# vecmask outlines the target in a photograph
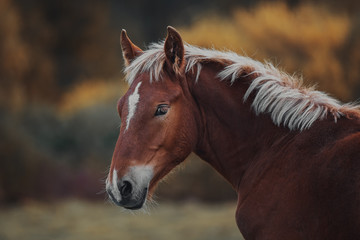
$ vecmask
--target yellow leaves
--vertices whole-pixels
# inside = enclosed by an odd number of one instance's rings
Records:
[[[84,81],[76,85],[69,91],[65,93],[59,106],[60,111],[64,114],[70,114],[76,111],[102,103],[107,102],[112,103],[115,107],[117,99],[122,95],[123,95],[127,87],[125,82],[119,80],[113,81],[103,81],[103,79],[96,80],[92,79],[87,81]]]
[[[304,4],[294,8],[290,8],[284,3],[263,3],[251,9],[236,9],[228,18],[212,15],[208,15],[198,19],[189,27],[179,28],[183,39],[188,43],[208,48],[227,49],[235,51],[241,54],[246,54],[261,61],[269,59],[277,65],[290,73],[303,73],[306,85],[316,84],[320,90],[327,91],[343,100],[349,100],[354,97],[354,87],[358,82],[359,73],[358,69],[353,67],[349,69],[348,64],[341,59],[338,54],[346,45],[353,26],[350,17],[343,14],[333,13],[321,6],[308,4]],[[119,80],[115,81],[92,80],[84,81],[65,94],[61,101],[60,108],[64,114],[97,104],[98,102],[115,101],[127,88],[126,84]],[[359,44],[351,44],[350,56],[343,54],[348,58],[348,62],[354,65],[360,57]]]
[[[302,72],[306,81],[318,84],[320,89],[330,92],[343,100],[349,100],[352,96],[352,87],[356,84],[353,77],[357,76],[357,71],[352,71],[346,79],[347,68],[338,55],[347,43],[352,25],[350,17],[344,14],[334,13],[319,5],[309,4],[303,4],[291,9],[285,3],[277,2],[259,4],[252,9],[235,9],[230,19],[208,16],[195,22],[191,27],[181,29],[181,33],[184,39],[190,43],[206,47],[215,47],[219,49],[227,48],[241,54],[245,53],[261,61],[268,59],[289,72]],[[356,58],[359,54],[359,49],[355,48],[350,59]]]
[[[227,49],[235,51],[240,51],[242,44],[246,42],[244,38],[239,34],[236,26],[231,21],[227,19],[223,19],[217,16],[208,16],[204,18],[197,21],[189,28],[179,28],[182,38],[187,42],[191,44],[208,48]]]
[[[271,38],[277,38],[281,37],[285,40],[306,48],[314,46],[331,47],[340,46],[344,41],[349,29],[350,22],[347,16],[338,15],[334,15],[322,7],[306,4],[292,10],[284,3],[261,4],[251,11],[241,9],[234,12],[235,23],[254,38],[260,40],[265,38],[271,42]]]

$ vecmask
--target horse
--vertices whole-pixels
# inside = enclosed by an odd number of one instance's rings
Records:
[[[130,210],[140,209],[152,196],[157,183],[192,152],[209,164],[229,182],[237,194],[236,223],[245,239],[360,239],[360,110],[356,104],[344,104],[325,93],[303,85],[300,77],[289,75],[267,62],[263,63],[235,53],[201,48],[184,43],[177,30],[168,26],[166,40],[151,45],[144,51],[131,42],[125,30],[122,30],[120,40],[124,58],[126,79],[130,89],[118,100],[117,109],[122,121],[106,183],[106,190],[110,199],[116,204]]]

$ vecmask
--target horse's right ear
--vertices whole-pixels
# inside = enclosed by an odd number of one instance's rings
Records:
[[[125,61],[125,65],[128,66],[134,58],[142,54],[143,52],[141,49],[131,42],[131,41],[127,35],[126,30],[123,29],[121,32],[120,40],[120,44],[122,48],[123,56]]]

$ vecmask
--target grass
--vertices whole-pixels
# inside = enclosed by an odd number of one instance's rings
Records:
[[[97,203],[74,200],[50,204],[28,203],[21,206],[0,209],[0,240],[20,239],[35,240],[50,239],[54,240],[73,239],[79,240],[84,239],[88,240],[97,239],[107,240],[118,239],[125,240],[146,239],[150,240],[154,239],[159,240],[163,239],[170,240],[184,239],[189,240],[194,239],[198,240],[205,239],[209,240],[216,239],[228,240],[235,239],[243,239],[236,225],[234,216],[235,212],[236,204],[232,203],[212,205],[204,205],[197,203],[171,204],[167,203],[161,204],[145,213],[138,212],[134,213],[125,211],[118,207],[105,203]]]

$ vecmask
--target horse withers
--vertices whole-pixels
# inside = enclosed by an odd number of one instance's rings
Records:
[[[300,80],[279,70],[269,63],[265,64],[234,53],[203,49],[184,43],[175,28],[169,27],[165,41],[153,44],[145,52],[132,43],[123,29],[121,36],[121,44],[126,67],[126,79],[130,86],[128,90],[118,103],[118,111],[122,122],[106,184],[106,190],[111,200],[118,205],[128,209],[140,209],[150,199],[157,183],[193,151],[215,169],[230,183],[239,196],[235,220],[245,239],[360,239],[360,112],[357,105],[343,104],[322,92],[303,87]]]

